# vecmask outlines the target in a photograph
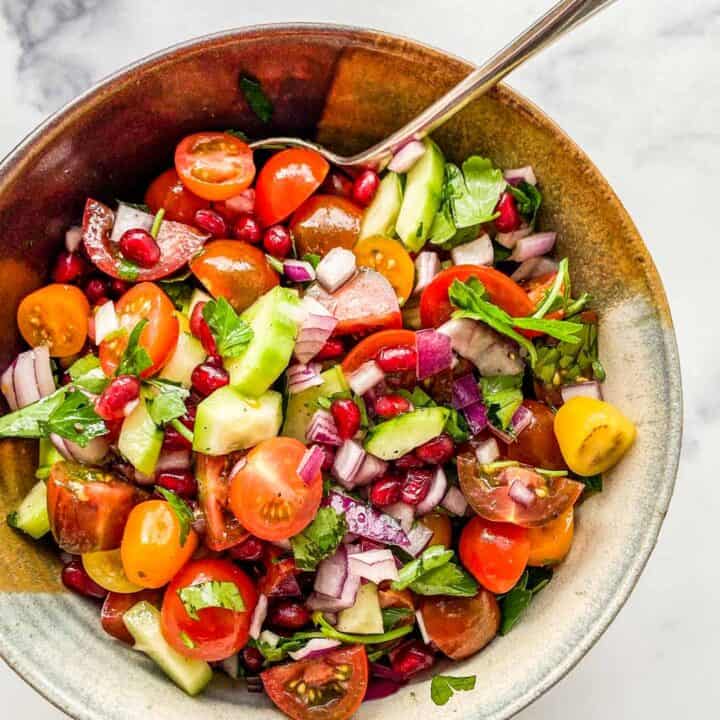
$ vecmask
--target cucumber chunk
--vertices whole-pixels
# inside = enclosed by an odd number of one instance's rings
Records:
[[[401,180],[398,174],[389,171],[383,178],[371,203],[364,212],[361,224],[359,239],[379,235],[391,237],[395,234],[395,226],[401,207],[403,196]]]
[[[60,453],[49,438],[41,438],[39,441],[39,454],[38,467],[35,473],[36,479],[48,479],[51,467],[57,462],[61,462],[65,459]]]
[[[183,656],[169,645],[161,632],[160,613],[152,604],[142,600],[123,614],[123,622],[135,641],[135,649],[146,654],[183,690],[191,696],[197,695],[208,685],[213,675],[210,665],[204,661]]]
[[[43,537],[50,529],[47,507],[47,494],[45,482],[40,479],[22,501],[16,510],[8,515],[7,519],[8,525],[24,532],[36,540]]]
[[[191,375],[196,366],[204,362],[206,358],[206,353],[201,343],[190,331],[188,318],[184,315],[177,313],[180,331],[175,349],[159,375],[161,379],[179,383],[186,388],[191,388]]]
[[[404,196],[396,224],[396,232],[409,251],[416,252],[422,248],[429,236],[434,219],[440,205],[444,179],[445,158],[439,148],[431,139],[425,139],[426,151],[408,172]]]
[[[338,616],[337,630],[344,633],[361,634],[380,634],[384,633],[382,614],[380,606],[377,586],[371,582],[360,586],[354,605],[350,608],[341,611]]]
[[[419,409],[402,415],[376,425],[368,434],[365,441],[365,448],[367,452],[383,460],[394,460],[404,455],[442,433],[449,415],[449,409],[442,407],[431,407]]]
[[[138,470],[145,475],[152,475],[154,471],[160,454],[163,441],[163,433],[155,424],[150,416],[144,399],[140,398],[138,405],[123,422],[118,442],[118,448],[123,456]]]

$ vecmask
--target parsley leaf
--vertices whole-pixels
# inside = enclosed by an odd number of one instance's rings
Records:
[[[411,561],[405,565],[399,570],[398,577],[392,584],[393,590],[403,590],[410,586],[414,581],[424,573],[446,564],[454,557],[454,551],[445,549],[443,546],[435,545],[427,549],[417,558]]]
[[[552,569],[544,567],[532,567],[525,571],[516,585],[500,599],[500,605],[502,616],[501,625],[499,631],[501,635],[506,635],[517,625],[530,604],[534,596],[542,590],[550,581],[553,575]]]
[[[303,255],[302,260],[306,262],[309,262],[314,269],[317,267],[321,260],[321,255],[314,253],[307,253]]]
[[[208,301],[202,309],[202,314],[209,326],[216,341],[219,354],[223,357],[237,357],[243,352],[248,343],[252,340],[253,334],[252,328],[238,316],[234,309],[225,298],[221,297],[216,300]]]
[[[496,217],[495,209],[502,193],[507,185],[501,170],[494,167],[491,160],[478,156],[471,156],[463,162],[462,169],[466,187],[473,201],[475,210],[475,219],[473,224],[488,222]],[[464,224],[456,221],[461,228]]]
[[[522,405],[523,396],[521,388],[523,380],[523,375],[501,376],[481,377],[480,385],[483,401],[488,411],[488,417],[493,426],[505,431],[509,426],[515,411]]]
[[[110,381],[105,375],[101,367],[99,359],[94,354],[89,354],[74,362],[68,369],[73,385],[94,394],[101,394]]]
[[[147,381],[147,385],[155,390],[150,399],[149,408],[149,413],[153,421],[158,425],[162,425],[182,416],[187,412],[185,401],[189,395],[189,391],[178,384],[166,380],[155,379]]]
[[[273,112],[273,105],[263,90],[260,82],[253,78],[247,76],[243,76],[240,81],[240,87],[245,99],[252,110],[261,121],[266,123],[271,119]]]
[[[223,132],[226,134],[231,135],[245,142],[250,141],[246,133],[240,130],[234,129],[228,129]]]
[[[584,484],[585,488],[583,495],[585,497],[602,492],[603,488],[603,481],[601,473],[590,476],[583,477],[577,476],[578,477],[573,476],[574,479]]]
[[[63,386],[51,394],[30,405],[0,417],[0,437],[40,438],[47,436],[46,423],[53,412],[61,406],[68,391],[68,386]]]
[[[295,559],[295,564],[299,569],[307,571],[314,570],[319,562],[329,556],[336,550],[347,531],[347,524],[344,518],[329,507],[319,509],[312,523],[303,530],[303,532],[291,538],[291,542]]]
[[[223,581],[209,581],[194,585],[187,586],[178,590],[178,594],[189,616],[194,620],[199,620],[198,611],[207,608],[222,608],[240,612],[245,611],[245,604],[237,585],[233,582]]]
[[[516,200],[517,207],[519,211],[527,220],[531,227],[534,227],[538,211],[542,203],[542,195],[537,187],[525,181],[521,181],[517,186],[508,185],[508,190]]]
[[[445,425],[444,430],[452,439],[457,445],[468,440],[470,436],[468,425],[464,417],[454,408],[448,406],[449,414]]]
[[[90,440],[96,437],[107,434],[108,430],[106,424],[95,411],[94,406],[82,391],[75,390],[66,395],[61,404],[51,412],[44,425],[46,434],[54,433],[76,443],[82,447],[86,446]]]
[[[189,283],[179,280],[166,280],[159,283],[159,284],[178,310],[183,310],[188,306],[194,290],[193,286]]]
[[[194,518],[193,513],[189,505],[175,493],[159,486],[155,486],[155,490],[165,498],[179,521],[181,530],[180,537],[180,543],[183,547],[190,531],[192,522]]]
[[[395,627],[403,620],[413,615],[413,613],[411,609],[403,607],[388,607],[381,610],[383,625],[385,631],[390,631]]]
[[[436,675],[431,682],[431,699],[437,705],[445,705],[453,695],[455,691],[470,691],[474,689],[476,685],[476,676],[467,676],[459,677]]]
[[[421,595],[450,595],[460,597],[470,597],[476,595],[478,588],[477,583],[460,567],[451,561],[455,554],[453,550],[447,550],[441,546],[432,546],[423,552],[421,556],[408,563],[399,570],[398,577],[392,584],[392,589],[399,590],[408,588]]]
[[[140,336],[148,320],[143,318],[135,326],[130,334],[126,348],[116,373],[117,376],[124,375],[133,375],[138,376],[145,370],[152,366],[152,361],[146,349],[139,345]]]
[[[121,279],[131,282],[135,281],[138,277],[140,269],[137,265],[124,258],[121,258],[118,263],[117,271]]]

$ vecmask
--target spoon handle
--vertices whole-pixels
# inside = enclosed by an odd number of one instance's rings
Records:
[[[561,0],[543,16],[480,67],[472,72],[446,94],[403,127],[376,145],[348,159],[346,165],[382,166],[398,149],[411,140],[425,137],[476,98],[484,93],[522,63],[602,9],[612,4],[616,0]]]

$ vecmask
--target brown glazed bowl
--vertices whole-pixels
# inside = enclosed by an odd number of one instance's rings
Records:
[[[489,156],[502,168],[533,164],[545,195],[540,226],[559,231],[560,254],[569,256],[576,287],[591,292],[601,315],[601,356],[607,370],[606,396],[638,424],[638,441],[626,458],[606,478],[605,491],[579,508],[575,546],[548,589],[540,595],[511,635],[495,640],[485,651],[453,668],[453,674],[479,676],[476,691],[457,694],[445,709],[431,704],[428,679],[410,685],[388,699],[363,705],[356,717],[413,720],[444,716],[497,720],[513,715],[564,676],[598,639],[628,597],[653,548],[672,493],[681,439],[681,387],[675,338],[664,290],[653,263],[627,212],[592,163],[565,134],[536,107],[504,86],[466,108],[435,135],[448,156],[457,161],[474,152]],[[255,137],[274,134],[314,137],[338,151],[354,153],[393,131],[470,72],[468,63],[405,39],[348,27],[294,25],[254,27],[196,40],[152,56],[102,82],[36,129],[0,164],[0,370],[21,346],[13,318],[21,297],[47,280],[49,261],[61,245],[65,228],[79,219],[85,197],[133,199],[152,176],[170,165],[174,146],[183,135],[203,129],[240,128]],[[50,546],[31,542],[8,528],[3,519],[32,485],[36,448],[33,442],[1,441],[0,452],[0,653],[6,662],[55,705],[81,720],[170,720],[205,717],[219,720],[279,718],[270,702],[219,676],[201,698],[189,699],[144,657],[109,638],[100,630],[98,606],[64,591],[58,580],[60,564]],[[243,73],[256,76],[276,107],[271,124],[263,125],[246,106],[237,86]]]

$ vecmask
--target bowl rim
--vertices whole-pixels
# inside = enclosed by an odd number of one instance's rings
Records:
[[[683,407],[681,372],[677,343],[665,290],[654,262],[634,222],[608,181],[585,152],[537,104],[502,82],[493,89],[504,103],[528,114],[530,118],[549,127],[556,139],[577,154],[587,169],[608,191],[606,202],[614,204],[627,219],[630,229],[638,238],[645,261],[646,275],[654,300],[660,304],[661,315],[667,319],[667,330],[663,335],[664,363],[668,371],[668,404],[676,409],[671,426],[667,428],[666,460],[661,493],[656,497],[655,512],[648,519],[642,545],[635,551],[635,559],[602,612],[597,615],[581,640],[575,644],[560,663],[549,669],[534,685],[529,687],[513,701],[491,715],[482,715],[477,709],[467,716],[473,720],[505,720],[517,714],[547,692],[569,673],[599,640],[628,600],[656,545],[675,487],[682,443]],[[64,121],[71,121],[73,113],[92,100],[101,101],[105,92],[134,74],[180,54],[201,51],[204,46],[225,41],[230,42],[259,34],[265,36],[311,32],[321,35],[345,34],[360,41],[381,38],[397,41],[464,66],[469,72],[476,66],[460,56],[412,38],[378,29],[328,22],[289,22],[247,25],[194,37],[173,44],[144,56],[103,77],[82,93],[56,110],[23,137],[0,161],[0,190],[32,159],[35,144],[46,135],[61,132]],[[0,658],[21,678],[54,707],[76,720],[104,720],[87,708],[75,707],[59,688],[45,684],[42,671],[30,665],[24,667],[21,658],[16,656],[0,635]]]

